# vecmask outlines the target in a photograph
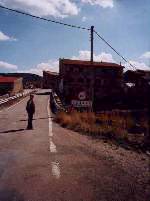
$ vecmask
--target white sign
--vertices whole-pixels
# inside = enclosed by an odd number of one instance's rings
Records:
[[[74,107],[92,107],[92,101],[84,101],[72,100],[71,103]]]
[[[79,99],[81,100],[85,100],[86,98],[86,92],[82,91],[84,92],[80,92],[78,96]]]

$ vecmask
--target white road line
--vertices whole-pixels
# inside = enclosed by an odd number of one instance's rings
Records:
[[[51,114],[50,115],[50,110],[49,106],[50,108],[49,104],[49,100],[48,99],[47,112],[48,110],[49,123],[49,137],[53,137],[52,126],[52,122],[50,118],[51,118],[50,116]]]
[[[47,109],[49,120],[49,143],[50,153],[57,153],[57,149],[55,144],[54,143],[52,139],[53,135],[52,127],[52,123],[50,109],[50,100],[48,99]],[[57,162],[51,162],[51,166],[52,174],[56,179],[59,179],[61,174],[60,171],[59,163]]]
[[[52,139],[50,139],[50,149],[51,153],[57,153],[56,145],[53,143]]]
[[[14,105],[11,106],[5,109],[0,111],[0,113],[3,112],[4,112],[10,109],[15,107],[17,105],[23,102],[24,100],[24,99],[20,101]]]
[[[56,179],[59,179],[61,175],[60,174],[60,170],[59,163],[57,162],[53,162],[51,163],[52,167],[52,175],[55,176]]]

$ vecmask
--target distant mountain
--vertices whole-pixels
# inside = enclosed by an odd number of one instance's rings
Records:
[[[23,79],[23,84],[24,88],[28,88],[32,85],[35,87],[39,88],[42,87],[42,82],[43,78],[40,76],[35,74],[27,73],[0,73],[0,76],[4,76],[8,77],[9,76],[18,77],[22,77]]]

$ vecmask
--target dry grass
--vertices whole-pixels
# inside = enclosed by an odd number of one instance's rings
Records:
[[[70,113],[60,112],[56,115],[55,120],[57,122],[63,126],[74,130],[77,131],[91,135],[96,135],[116,139],[120,139],[132,141],[133,138],[135,143],[135,135],[138,143],[138,136],[139,136],[140,140],[140,143],[142,143],[144,139],[143,135],[137,135],[132,134],[132,135],[128,133],[128,129],[133,128],[131,127],[135,126],[135,122],[132,116],[128,114],[128,115],[121,116],[121,115],[112,112],[102,113],[98,115],[93,114],[95,113],[90,112],[86,112],[80,113],[75,111]],[[147,125],[145,119],[141,119],[141,123],[145,126]]]

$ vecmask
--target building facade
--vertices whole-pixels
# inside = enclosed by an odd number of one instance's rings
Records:
[[[150,71],[138,70],[134,71],[128,70],[128,71],[124,73],[124,81],[126,85],[125,90],[126,88],[126,101],[129,109],[130,108],[143,108],[147,107],[150,94]]]
[[[8,94],[11,95],[15,95],[15,94],[23,91],[23,89],[22,78],[14,77],[2,77],[4,76],[0,77],[0,95]]]
[[[111,106],[115,103],[122,90],[123,80],[123,66],[114,63],[98,62],[82,61],[78,60],[60,59],[59,65],[60,79],[60,87],[62,95],[66,104],[74,105],[76,107],[85,106],[89,107],[92,105],[96,110],[101,109],[105,109],[105,105],[108,110],[108,106],[111,102]]]
[[[48,89],[53,89],[55,92],[57,89],[57,88],[59,80],[59,74],[55,72],[45,71],[43,71],[43,88]]]

